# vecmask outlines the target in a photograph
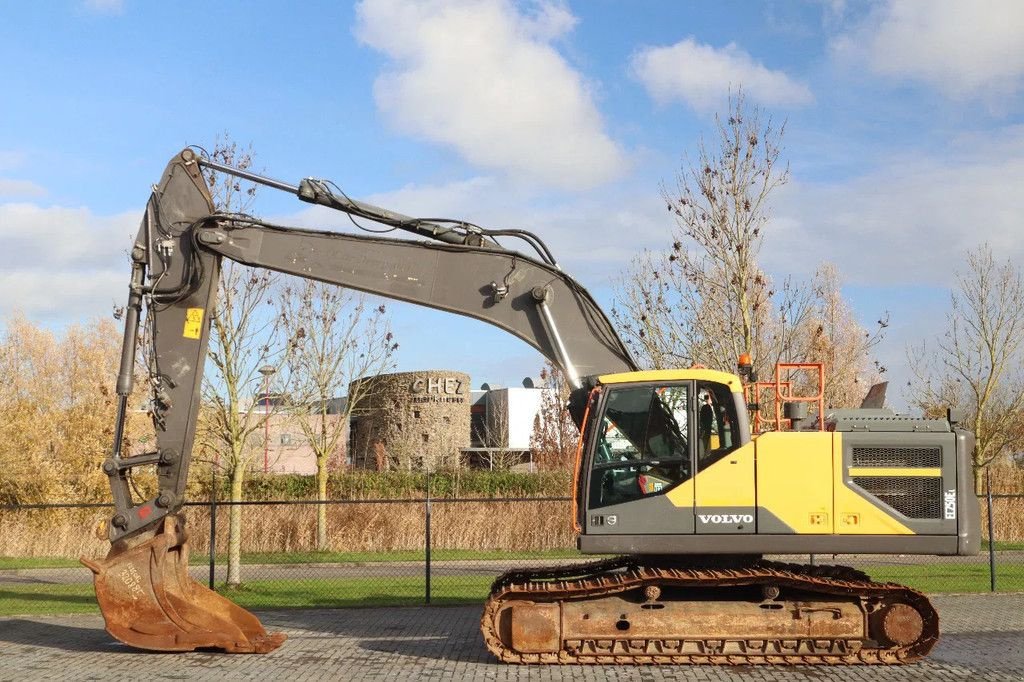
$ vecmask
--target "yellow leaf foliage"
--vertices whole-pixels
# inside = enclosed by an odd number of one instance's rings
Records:
[[[111,320],[96,320],[85,325],[72,325],[60,335],[35,324],[17,312],[7,320],[0,342],[0,469],[0,504],[20,504],[54,502],[96,502],[110,499],[106,479],[100,467],[111,451],[116,411],[115,385],[122,335]],[[144,435],[148,418],[137,409],[141,399],[134,395],[129,401],[130,414],[127,447]]]

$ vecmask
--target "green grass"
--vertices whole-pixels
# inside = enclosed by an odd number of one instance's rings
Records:
[[[410,561],[421,561],[425,558],[423,550],[406,550],[389,552],[299,552],[253,553],[243,554],[242,564],[312,564],[319,563],[342,564],[355,564],[375,562]],[[577,550],[568,549],[525,552],[509,552],[500,550],[484,551],[479,550],[435,549],[432,553],[433,560],[440,561],[469,560],[504,560],[511,559],[536,560],[557,559],[595,559],[600,557],[580,554]],[[77,567],[81,565],[77,559],[58,557],[0,557],[0,570],[42,568],[62,568]],[[1002,542],[996,541],[996,551],[1024,551],[1024,542]],[[190,558],[190,565],[208,565],[209,557],[203,554],[193,554]],[[227,555],[217,555],[217,565],[227,563]],[[988,552],[988,541],[982,541],[982,552]]]
[[[875,581],[900,583],[930,594],[937,593],[967,593],[988,592],[990,588],[989,568],[987,564],[967,564],[936,563],[932,564],[911,565],[857,566]],[[997,589],[1001,591],[1017,591],[1024,590],[1024,564],[998,564],[996,569]]]
[[[354,564],[378,562],[424,561],[425,553],[421,550],[405,550],[390,552],[304,552],[282,553],[255,553],[243,555],[243,564]],[[432,561],[481,560],[501,560],[522,559],[526,560],[567,559],[587,559],[589,555],[583,555],[579,551],[567,549],[526,552],[511,552],[499,550],[490,550],[433,549],[431,553]],[[208,557],[193,557],[189,563],[203,565],[208,563]],[[227,559],[226,555],[218,555],[217,564],[226,563]]]
[[[218,591],[245,608],[259,609],[276,608],[323,608],[401,606],[418,606],[424,604],[424,577],[410,577],[271,580],[253,580],[236,589],[229,589],[220,584]],[[99,613],[92,584],[61,585],[45,584],[41,585],[5,585],[0,591],[0,616]],[[492,578],[485,576],[446,576],[432,579],[431,605],[482,604],[489,590]]]
[[[63,568],[80,567],[83,565],[76,559],[58,557],[0,557],[0,570],[28,569],[43,568]]]
[[[405,577],[382,577],[321,579],[254,580],[237,589],[218,588],[222,593],[246,608],[324,608],[423,605],[424,581],[423,576]],[[901,583],[928,593],[977,593],[989,591],[988,566],[984,564],[933,563],[918,565],[880,565],[859,567],[875,580]],[[0,616],[98,613],[91,583],[71,585],[51,584],[0,584]],[[435,576],[432,581],[432,604],[481,604],[486,596],[491,580],[490,576]],[[1024,591],[1024,565],[1003,564],[997,567],[997,586],[1000,591]],[[482,558],[479,553],[456,553],[460,557]]]
[[[255,553],[243,554],[242,563],[246,565],[261,564],[357,564],[379,562],[424,561],[424,553],[421,549],[389,552],[304,552],[282,553]],[[446,549],[434,549],[432,553],[432,561],[477,560],[500,560],[519,559],[530,560],[598,558],[569,549],[526,552],[519,552]],[[0,570],[47,568],[66,568],[81,567],[79,560],[59,557],[0,557]],[[209,555],[194,554],[190,556],[190,565],[208,565]],[[218,555],[216,559],[218,565],[227,564],[227,555]]]
[[[316,579],[302,580],[254,580],[235,590],[219,589],[221,593],[245,608],[323,608],[389,606],[418,606],[424,603],[424,577]],[[493,578],[486,576],[447,576],[432,579],[431,604],[442,605],[465,604],[482,604],[488,593]]]
[[[42,615],[88,613],[98,613],[98,609],[92,583],[66,585],[56,584],[0,585],[0,616],[25,615]]]

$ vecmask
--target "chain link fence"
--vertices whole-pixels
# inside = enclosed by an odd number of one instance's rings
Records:
[[[314,607],[482,603],[495,576],[511,568],[537,565],[550,566],[589,559],[575,550],[570,497],[481,498],[300,500],[229,503],[214,500],[186,505],[191,551],[191,575],[249,608]],[[92,530],[110,515],[109,504],[66,504],[3,507],[0,525],[0,614],[95,611],[90,572],[76,562],[78,556],[103,557],[110,545]],[[843,564],[862,569],[877,580],[899,582],[929,593],[1024,592],[1024,494],[996,494],[980,498],[984,541],[981,554],[971,557],[896,555],[806,555],[771,557],[782,561]],[[228,585],[230,515],[235,510],[243,523],[239,540],[238,585]],[[326,549],[317,549],[319,510],[324,510]]]

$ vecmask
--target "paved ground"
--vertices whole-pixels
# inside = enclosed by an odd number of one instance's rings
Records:
[[[280,650],[264,656],[209,654],[153,654],[133,651],[109,639],[98,616],[0,618],[0,680],[222,680],[484,680],[753,680],[842,680],[910,682],[921,679],[1024,680],[1024,595],[1012,595],[946,595],[933,598],[943,618],[943,637],[927,662],[896,668],[846,667],[839,668],[583,667],[529,667],[500,665],[491,660],[479,637],[477,607],[265,611],[259,614],[267,626],[289,633],[289,639]]]

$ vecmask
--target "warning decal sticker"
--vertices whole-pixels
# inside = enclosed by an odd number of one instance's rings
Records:
[[[183,333],[183,338],[199,339],[201,335],[204,309],[200,308],[187,308]]]

